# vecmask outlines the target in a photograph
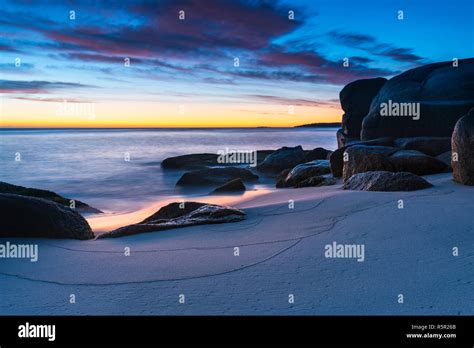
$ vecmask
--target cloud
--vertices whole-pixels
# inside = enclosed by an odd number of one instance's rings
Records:
[[[328,33],[328,36],[336,41],[350,47],[354,47],[366,50],[377,56],[387,57],[395,61],[402,62],[417,62],[423,60],[422,57],[415,54],[411,48],[398,47],[385,43],[379,43],[375,37],[368,35],[357,33],[349,33],[333,30]]]
[[[287,98],[278,96],[270,95],[248,95],[246,96],[252,98],[274,104],[290,105],[299,106],[322,107],[339,108],[339,100],[311,100],[295,98]]]
[[[32,93],[30,94],[47,92],[50,90],[77,88],[92,87],[92,86],[76,83],[63,82],[41,81],[27,81],[5,80],[0,80],[0,92],[5,93]]]
[[[377,41],[373,36],[357,33],[351,33],[341,32],[333,30],[328,33],[329,37],[340,43],[344,44],[348,46],[359,46],[357,47],[373,44]]]

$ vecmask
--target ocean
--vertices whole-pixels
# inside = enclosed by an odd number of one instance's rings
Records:
[[[337,147],[335,134],[336,128],[258,128],[254,129],[33,129],[4,129],[0,131],[0,181],[30,187],[50,190],[69,198],[79,199],[101,210],[114,211],[130,211],[141,204],[176,195],[175,183],[183,172],[162,170],[159,164],[166,157],[195,153],[216,153],[220,150],[260,150],[275,149],[285,146],[302,145],[304,149],[322,147],[333,150]]]

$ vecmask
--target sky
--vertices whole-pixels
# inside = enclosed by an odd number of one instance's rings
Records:
[[[256,127],[261,126],[284,127],[316,122],[336,122],[341,120],[342,112],[338,99],[339,90],[353,80],[383,76],[389,78],[412,67],[430,63],[474,56],[474,1],[408,0],[277,0],[271,1],[237,0],[73,1],[54,1],[0,0],[0,127]]]

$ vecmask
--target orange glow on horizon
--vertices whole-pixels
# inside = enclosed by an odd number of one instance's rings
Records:
[[[169,103],[147,102],[105,102],[89,104],[81,103],[68,103],[66,108],[62,102],[52,102],[4,99],[0,117],[0,127],[11,128],[220,128],[283,127],[291,127],[304,124],[320,122],[340,122],[342,113],[338,107],[295,106],[291,108],[287,105],[265,104],[201,104],[197,103],[181,105]]]

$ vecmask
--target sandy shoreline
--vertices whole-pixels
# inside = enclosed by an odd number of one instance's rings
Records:
[[[7,315],[32,314],[211,314],[280,314],[321,315],[344,314],[353,315],[384,314],[473,314],[474,223],[470,214],[474,207],[471,199],[474,188],[455,184],[448,173],[425,177],[436,186],[430,189],[413,192],[359,192],[342,190],[340,184],[320,188],[286,189],[242,199],[234,205],[247,211],[247,219],[238,223],[199,226],[113,239],[86,241],[38,239],[27,243],[39,243],[39,260],[34,264],[28,260],[4,259],[0,264],[0,278],[3,285],[0,313]],[[339,243],[365,244],[365,260],[325,258],[324,246],[335,241]],[[179,304],[179,294],[185,294],[186,304]],[[295,200],[294,210],[287,207],[289,199]],[[75,294],[76,304],[69,304],[70,294]],[[453,256],[452,247],[459,247],[459,256]],[[398,209],[397,201],[404,200],[404,209]],[[130,247],[131,256],[124,256],[125,247]],[[396,301],[401,293],[404,297],[403,305]],[[287,299],[294,294],[295,302],[290,304]],[[25,239],[7,239],[21,243]],[[240,255],[234,256],[236,246]]]

